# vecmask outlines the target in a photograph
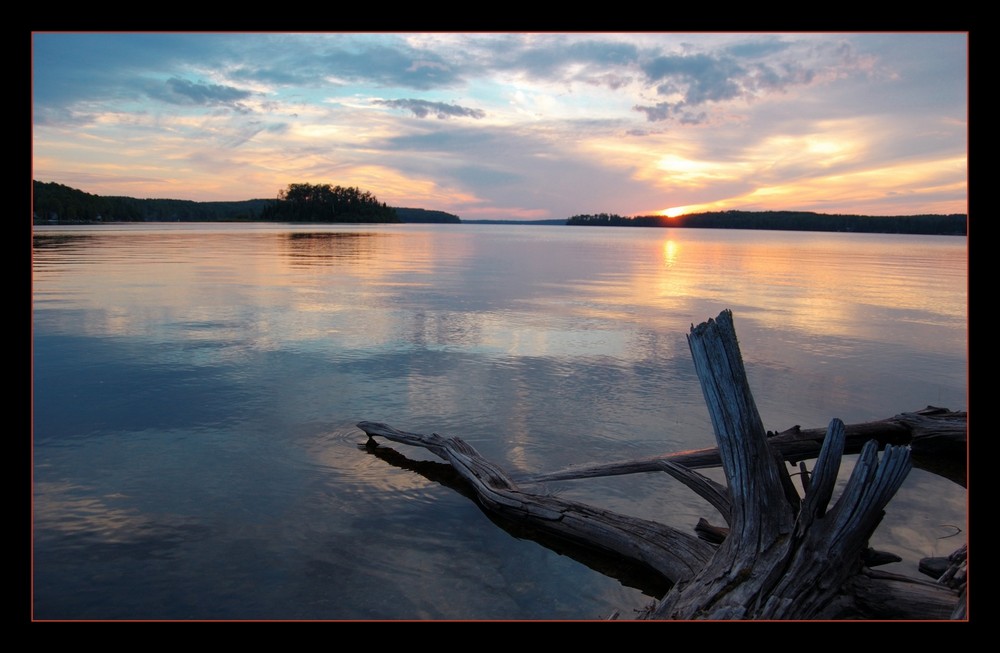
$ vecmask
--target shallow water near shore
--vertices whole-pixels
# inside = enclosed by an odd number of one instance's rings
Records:
[[[690,327],[731,308],[751,387],[766,429],[824,427],[833,416],[854,424],[932,405],[967,409],[967,251],[965,238],[869,234],[497,225],[374,225],[142,224],[35,228],[33,256],[33,606],[35,619],[595,619],[620,609],[624,617],[650,602],[660,586],[602,569],[495,522],[449,483],[449,473],[430,452],[387,443],[372,451],[356,422],[381,421],[403,430],[460,436],[513,475],[712,446],[714,437],[685,338]],[[946,555],[965,542],[967,496],[963,486],[914,468],[871,543],[904,559],[883,569],[915,576],[920,557]],[[722,523],[714,509],[664,473],[551,483],[540,489],[688,530],[702,517]]]

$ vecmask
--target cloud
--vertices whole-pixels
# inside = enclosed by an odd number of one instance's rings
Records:
[[[358,53],[339,48],[327,51],[316,61],[331,78],[373,82],[385,86],[399,86],[420,89],[446,87],[456,84],[459,80],[453,67],[438,54],[430,51],[414,49],[404,46],[391,46],[375,45],[364,48]]]
[[[222,145],[228,148],[236,148],[251,140],[260,133],[265,132],[273,134],[278,134],[287,133],[289,129],[288,123],[279,122],[266,124],[258,120],[254,120],[240,125],[236,125],[227,136],[223,137]]]
[[[750,42],[742,43],[730,46],[725,49],[730,55],[740,58],[752,58],[772,55],[786,50],[791,47],[790,43],[772,38],[764,40],[755,40]]]
[[[67,108],[61,107],[53,108],[35,105],[33,114],[34,122],[35,126],[46,126],[48,125],[72,128],[79,128],[90,125],[94,123],[94,116],[89,113],[82,113],[73,111]]]
[[[245,112],[249,110],[238,102],[251,97],[252,92],[225,85],[196,83],[175,77],[168,80],[163,86],[150,88],[148,92],[150,96],[172,104],[183,105],[218,106],[227,106]]]
[[[681,55],[659,56],[641,66],[648,82],[658,84],[657,93],[661,95],[683,94],[685,103],[696,105],[711,101],[721,101],[739,96],[742,90],[739,80],[747,73],[734,59],[715,57],[703,54],[687,56]]]
[[[434,51],[434,59],[422,58],[414,72],[431,72],[431,64],[438,67],[436,74],[454,85],[498,75],[503,79],[516,79],[533,83],[580,83],[617,89],[631,83],[642,52],[633,35],[596,37],[574,34],[503,33],[498,34],[410,34],[405,37],[410,50],[399,49],[413,56]]]
[[[236,148],[251,140],[255,136],[265,129],[257,123],[252,123],[243,127],[230,135],[228,139],[224,141],[223,145],[228,148]]]
[[[83,32],[79,33],[37,33],[32,38],[33,94],[35,103],[51,107],[69,106],[78,101],[134,100],[142,96],[135,89],[151,75],[165,75],[187,66],[189,62],[197,62],[200,67],[212,67],[218,51],[218,41],[199,34]]]
[[[418,154],[447,152],[462,156],[472,153],[477,158],[490,151],[501,155],[509,151],[537,153],[545,149],[544,143],[536,138],[533,142],[530,138],[519,140],[517,134],[505,129],[493,127],[478,128],[470,126],[465,127],[449,128],[434,128],[422,133],[396,135],[369,142],[369,146],[389,152],[409,152]]]
[[[424,118],[433,114],[439,119],[447,119],[451,117],[469,117],[479,120],[487,115],[483,110],[464,107],[458,105],[414,99],[400,99],[396,100],[375,100],[374,103],[392,108],[407,110],[413,113],[417,118]]]
[[[450,205],[461,216],[504,217],[504,210],[514,214],[513,207],[538,209],[534,218],[565,218],[580,212],[635,212],[660,205],[662,191],[635,177],[635,167],[630,163],[609,162],[603,157],[581,156],[578,123],[550,124],[545,135],[526,128],[468,123],[444,127],[435,121],[418,133],[367,143],[379,160],[389,160],[404,177],[430,179],[443,188],[464,189],[481,203],[475,206],[466,203]],[[492,216],[481,211],[494,211]]]
[[[657,95],[680,98],[674,101],[669,100],[652,105],[635,105],[634,110],[645,113],[648,120],[653,122],[675,118],[686,124],[696,124],[706,121],[706,112],[695,112],[691,109],[711,103],[718,103],[736,99],[752,100],[762,94],[783,91],[789,86],[809,84],[815,77],[815,72],[796,63],[778,63],[770,65],[762,63],[743,64],[731,56],[714,56],[705,54],[657,56],[641,65],[647,83],[654,84]],[[742,51],[750,52],[749,46],[744,46]],[[764,53],[767,49],[761,48],[755,53]]]
[[[696,125],[706,122],[709,118],[708,113],[704,111],[694,112],[687,110],[683,102],[674,103],[666,102],[662,102],[652,106],[647,106],[637,105],[632,108],[636,111],[645,113],[649,122],[656,122],[675,119],[682,124]]]
[[[534,78],[549,79],[561,77],[568,70],[573,68],[588,67],[609,68],[627,66],[638,60],[639,49],[630,43],[599,41],[595,40],[566,43],[562,39],[548,38],[543,46],[531,46],[519,50],[516,56],[506,61],[502,58],[498,59],[499,67],[519,70]]]
[[[618,90],[627,86],[635,80],[630,76],[624,75],[620,75],[613,73],[604,73],[593,75],[581,75],[577,77],[579,81],[596,86],[604,86],[612,90]]]

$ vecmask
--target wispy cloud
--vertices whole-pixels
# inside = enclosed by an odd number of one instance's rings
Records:
[[[468,108],[453,104],[415,99],[398,99],[396,100],[374,100],[373,104],[387,106],[391,108],[407,110],[420,119],[433,115],[439,119],[445,119],[453,117],[469,117],[480,120],[487,114],[481,109]]]
[[[151,97],[173,104],[186,105],[217,106],[225,106],[243,111],[249,111],[239,101],[251,97],[251,92],[226,85],[198,83],[178,78],[170,78],[162,85],[151,87],[147,91]]]

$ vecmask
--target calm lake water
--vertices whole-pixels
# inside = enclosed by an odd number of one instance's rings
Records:
[[[404,430],[460,436],[514,475],[710,446],[715,440],[685,339],[690,327],[731,308],[754,396],[768,430],[876,420],[931,405],[967,409],[967,243],[966,238],[752,231],[480,225],[288,225],[158,224],[34,228],[33,607],[35,619],[596,619],[619,609],[625,619],[663,589],[596,571],[579,559],[497,525],[457,489],[431,453],[386,442],[377,455],[366,449],[357,421],[382,421]],[[952,482],[914,468],[871,543],[904,558],[885,570],[916,576],[919,558],[948,554],[966,541],[966,490]],[[714,509],[664,473],[550,483],[544,491],[691,530],[701,516],[722,525]]]

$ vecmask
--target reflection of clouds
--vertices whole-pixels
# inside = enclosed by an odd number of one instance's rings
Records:
[[[167,515],[153,518],[134,509],[113,507],[124,497],[113,495],[99,496],[88,493],[90,489],[66,482],[36,482],[34,487],[33,516],[36,542],[45,542],[47,553],[62,548],[93,551],[92,547],[109,547],[118,554],[145,557],[159,557],[186,541],[204,534],[207,528],[194,521]]]
[[[402,332],[407,344],[429,349],[450,349],[496,357],[540,357],[571,358],[605,356],[621,359],[635,358],[633,337],[627,332],[605,328],[596,322],[581,325],[579,321],[550,315],[543,321],[538,320],[535,313],[510,311],[484,312],[439,311],[427,312],[421,311],[410,314]]]
[[[407,315],[406,324],[402,326],[407,343],[421,347],[439,348],[444,347],[476,347],[483,341],[482,330],[484,320],[489,319],[486,314],[481,313],[454,311],[427,311],[419,310]]]
[[[128,539],[130,534],[138,527],[147,523],[136,514],[120,509],[112,509],[105,503],[105,499],[84,493],[87,489],[65,482],[59,483],[41,482],[35,484],[34,521],[37,531],[43,535],[47,530],[65,533],[88,532],[97,535],[108,541],[117,541]]]
[[[744,307],[739,315],[761,320],[764,326],[777,329],[793,329],[813,335],[880,339],[885,327],[872,315],[905,314],[892,331],[894,341],[926,342],[933,327],[964,327],[967,313],[967,255],[965,239],[944,240],[940,237],[874,236],[772,232],[762,239],[759,232],[690,230],[667,229],[665,238],[632,241],[635,251],[613,269],[596,269],[595,274],[578,282],[576,289],[591,295],[594,301],[559,307],[581,316],[596,319],[659,321],[681,314],[680,322],[702,320],[704,315],[685,315],[709,297],[720,307]]]
[[[514,325],[494,319],[488,319],[484,327],[483,346],[501,353],[514,356],[538,356],[567,357],[608,356],[620,358],[628,358],[630,353],[628,350],[629,338],[625,332],[594,328],[590,329],[575,328],[570,322],[559,328],[543,325],[534,325],[527,321]]]
[[[44,243],[74,243],[43,248],[44,254],[34,256],[33,296],[37,320],[49,330],[84,336],[136,337],[157,342],[204,343],[211,340],[255,346],[281,342],[288,337],[327,338],[332,334],[352,334],[361,330],[356,339],[391,331],[385,309],[415,287],[424,287],[440,266],[453,266],[468,256],[465,234],[445,236],[413,226],[270,226],[238,227],[159,224],[69,236],[54,230],[45,235]],[[88,238],[85,260],[77,261],[77,239]],[[448,250],[438,251],[444,241]]]
[[[891,571],[898,571],[923,578],[928,578],[917,572],[916,562],[925,557],[946,557],[967,541],[967,491],[959,485],[941,481],[940,477],[915,467],[888,506],[882,523],[872,539],[872,546],[895,553],[903,557],[906,564],[898,565],[902,569],[886,568]]]
[[[235,361],[255,350],[358,350],[397,345],[458,349],[495,356],[605,356],[633,360],[646,358],[633,328],[677,333],[728,306],[748,325],[795,333],[803,351],[827,357],[838,355],[838,342],[849,348],[859,338],[916,348],[935,341],[935,351],[965,353],[967,259],[965,239],[774,232],[751,232],[637,228],[625,231],[561,230],[532,227],[521,232],[483,227],[428,228],[417,225],[198,226],[145,225],[132,229],[42,232],[52,240],[86,238],[88,257],[80,259],[77,245],[42,248],[35,254],[35,319],[46,331],[85,336],[134,337],[166,347],[171,360],[199,365]],[[781,360],[772,349],[786,344],[772,339],[754,347],[753,358]]]
[[[428,488],[433,488],[436,484],[421,474],[409,473],[386,473],[386,463],[377,456],[365,455],[356,455],[359,444],[365,441],[365,436],[354,427],[349,427],[334,437],[307,443],[307,450],[314,463],[325,469],[334,471],[336,475],[336,494],[345,506],[350,505],[355,498],[363,506],[374,488],[390,501],[395,499],[389,498],[392,494],[409,493],[425,494]],[[406,455],[414,454],[413,448],[406,448]],[[437,457],[429,456],[427,460],[440,461]],[[391,444],[386,451],[393,450]]]
[[[852,243],[850,235],[835,234],[777,242],[773,245],[757,244],[747,249],[740,261],[741,269],[734,271],[736,291],[755,292],[762,297],[753,303],[762,306],[770,306],[779,301],[789,308],[788,314],[781,316],[783,323],[806,330],[834,335],[859,335],[870,321],[864,319],[869,306],[883,307],[895,311],[922,311],[939,316],[946,321],[965,318],[966,253],[963,239],[943,241],[938,237],[931,243],[906,237],[858,238]],[[958,247],[941,247],[944,243]]]

